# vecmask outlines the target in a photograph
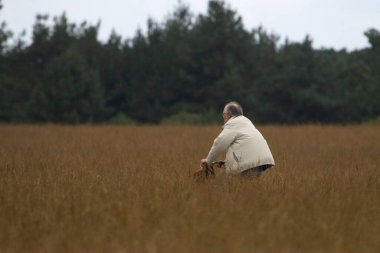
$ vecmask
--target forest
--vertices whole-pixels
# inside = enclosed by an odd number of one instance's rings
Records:
[[[263,124],[302,124],[306,123],[345,124],[365,122],[380,118],[380,32],[371,26],[362,34],[368,39],[369,47],[351,51],[326,48],[314,49],[312,38],[308,35],[301,41],[284,40],[260,26],[251,30],[246,29],[240,15],[226,1],[210,0],[206,14],[193,14],[189,6],[181,3],[162,21],[147,19],[147,32],[137,29],[133,38],[124,38],[114,31],[106,41],[99,41],[98,34],[102,22],[91,24],[84,21],[79,24],[71,22],[64,12],[61,16],[51,17],[47,14],[37,14],[32,30],[32,36],[29,43],[23,36],[16,37],[8,28],[5,20],[1,20],[0,33],[0,123],[46,123],[69,124],[116,123],[131,124],[210,124],[221,123],[221,112],[225,103],[233,100],[241,102],[247,116],[255,122]]]

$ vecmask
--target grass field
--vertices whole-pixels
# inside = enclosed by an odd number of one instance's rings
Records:
[[[380,252],[380,126],[325,126],[317,125],[295,126],[257,126],[268,141],[277,164],[275,168],[268,171],[258,180],[232,180],[224,184],[214,182],[198,185],[193,182],[190,174],[198,168],[200,159],[206,156],[214,138],[220,132],[220,127],[160,126],[121,127],[115,126],[54,126],[1,125],[0,130],[0,252],[114,252],[118,253],[163,252],[259,252]]]

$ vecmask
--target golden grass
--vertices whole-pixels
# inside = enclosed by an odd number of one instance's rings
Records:
[[[224,184],[213,182],[197,185],[191,180],[192,171],[198,168],[200,159],[205,157],[214,138],[220,131],[220,127],[154,126],[132,127],[104,126],[21,126],[2,125],[0,129],[0,252],[202,252],[380,252],[380,128],[376,126],[271,126],[259,127],[269,143],[277,164],[275,168],[268,171],[258,180],[232,180]]]

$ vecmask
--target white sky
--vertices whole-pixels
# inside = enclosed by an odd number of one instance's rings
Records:
[[[369,46],[366,38],[363,33],[370,28],[380,29],[380,0],[226,0],[228,4],[241,15],[246,29],[250,30],[261,25],[266,31],[275,33],[283,39],[287,38],[291,41],[301,42],[307,34],[311,36],[314,48],[334,48],[338,50],[344,48],[351,50],[364,48]],[[0,12],[0,21],[5,21],[9,29],[14,32],[17,37],[23,30],[27,31],[26,38],[30,38],[31,31],[34,23],[36,14],[47,14],[51,17],[60,15],[65,12],[70,22],[79,23],[87,21],[95,25],[100,19],[101,23],[99,38],[103,41],[107,39],[113,29],[125,39],[133,37],[138,27],[145,32],[147,19],[150,17],[159,22],[163,21],[168,14],[173,12],[179,0],[49,0],[2,0],[3,8]],[[208,0],[181,0],[190,7],[190,11],[195,14],[206,13]]]

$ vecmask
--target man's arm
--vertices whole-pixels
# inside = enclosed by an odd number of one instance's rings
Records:
[[[230,129],[225,128],[219,135],[219,136],[215,138],[213,145],[210,150],[208,155],[206,159],[202,159],[202,161],[206,161],[207,163],[211,163],[217,159],[219,155],[220,155],[227,150],[230,145],[234,142],[236,134],[235,132],[230,130]]]

